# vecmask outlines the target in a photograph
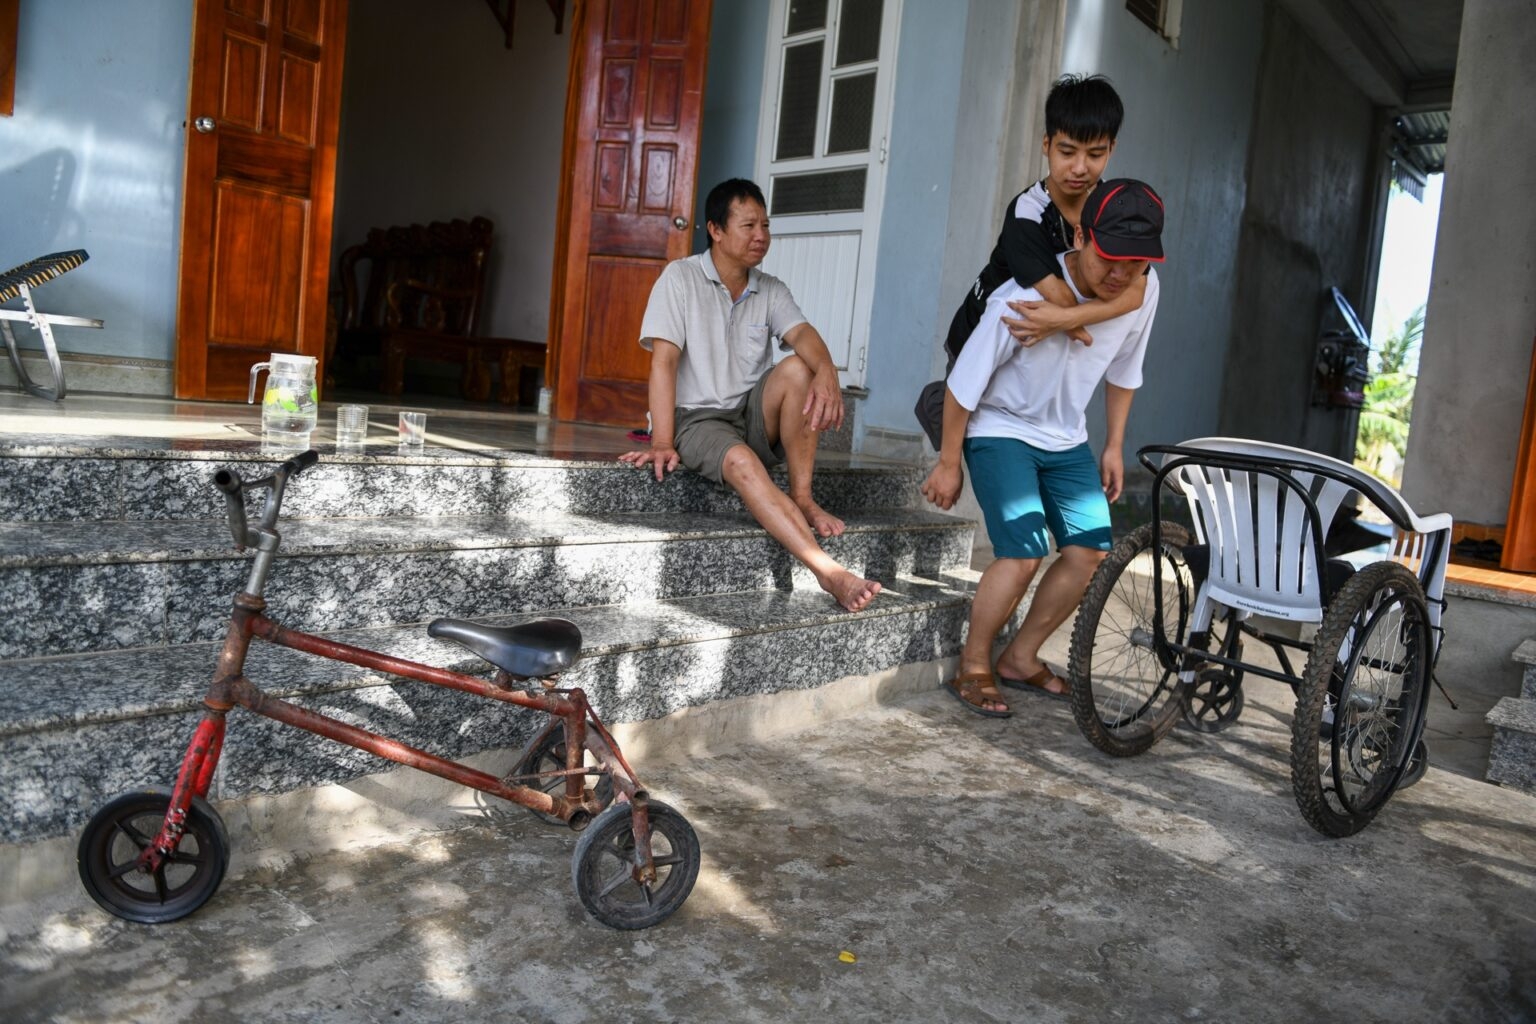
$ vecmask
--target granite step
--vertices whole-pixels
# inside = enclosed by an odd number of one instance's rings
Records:
[[[745,514],[615,514],[502,516],[281,521],[283,543],[265,593],[271,613],[298,629],[330,630],[422,621],[445,614],[463,617],[522,612],[535,608],[617,604],[761,589],[817,589],[812,575]],[[222,638],[231,598],[245,583],[250,555],[235,551],[223,521],[155,523],[0,523],[0,605],[11,613],[0,620],[0,660],[180,644]],[[974,527],[969,521],[909,508],[850,514],[844,535],[823,541],[823,549],[852,570],[883,581],[908,572],[929,575],[968,565]]]
[[[1493,728],[1486,779],[1536,795],[1536,699],[1506,696],[1500,699],[1486,716],[1486,720]]]
[[[1521,698],[1529,700],[1536,700],[1536,638],[1524,640],[1517,648],[1512,656],[1514,661],[1524,666],[1523,671],[1521,691]]]
[[[1536,794],[1536,638],[1521,641],[1511,659],[1524,666],[1520,697],[1502,697],[1484,718],[1493,728],[1486,779]]]
[[[613,458],[561,459],[509,451],[464,452],[426,447],[420,455],[402,455],[392,448],[376,454],[322,452],[322,460],[290,485],[284,505],[284,518],[457,516],[625,513],[739,513],[744,509],[737,495],[693,473],[675,473],[658,483],[652,475],[617,463]],[[200,441],[192,450],[156,451],[7,446],[0,454],[0,522],[216,519],[224,514],[223,496],[210,483],[215,471],[231,467],[248,479],[262,476],[280,461],[251,444],[231,444],[222,450]],[[815,499],[836,514],[917,504],[921,470],[893,463],[819,468],[814,481]],[[786,483],[782,466],[775,478]]]
[[[853,615],[819,592],[764,590],[601,606],[537,608],[516,616],[481,616],[482,621],[503,625],[546,613],[576,621],[584,635],[583,658],[561,678],[565,685],[583,687],[604,719],[615,723],[644,720],[730,697],[816,687],[836,679],[957,655],[977,574],[964,567],[925,576],[895,576],[869,609]],[[135,785],[172,782],[217,657],[218,643],[204,643],[0,662],[0,841],[20,844],[77,829],[106,798]],[[258,643],[252,649],[246,673],[269,693],[451,757],[519,747],[540,723],[535,713]],[[211,797],[216,800],[287,791],[360,777],[393,767],[378,759],[236,709]],[[423,623],[327,633],[339,640],[458,671],[486,674],[488,665],[456,645],[428,638]]]

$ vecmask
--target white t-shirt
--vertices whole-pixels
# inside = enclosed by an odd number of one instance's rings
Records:
[[[733,408],[740,403],[772,365],[772,340],[778,337],[781,348],[789,350],[782,336],[806,320],[783,281],[752,267],[745,292],[733,302],[707,251],[668,263],[653,288],[642,322],[640,344],[649,351],[651,339],[663,339],[684,350],[678,369],[675,402],[681,408]]]
[[[1001,316],[1017,316],[1006,304],[1015,300],[1040,300],[1039,293],[1009,280],[996,288],[988,298],[982,317],[960,354],[948,379],[948,387],[962,406],[971,411],[966,436],[1012,437],[1047,451],[1065,451],[1087,441],[1086,409],[1101,379],[1121,388],[1134,389],[1142,384],[1142,363],[1158,302],[1159,282],[1154,269],[1149,275],[1145,297],[1139,310],[1090,326],[1094,344],[1086,346],[1062,333],[1050,335],[1029,348],[1020,345],[1001,322]],[[1085,301],[1066,269],[1066,253],[1058,257],[1064,278],[1080,302]]]

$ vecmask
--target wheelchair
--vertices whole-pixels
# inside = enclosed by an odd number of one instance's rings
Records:
[[[1073,626],[1068,671],[1073,718],[1086,738],[1101,751],[1120,758],[1144,753],[1182,721],[1198,732],[1216,732],[1235,722],[1244,708],[1243,679],[1250,674],[1287,682],[1296,696],[1290,747],[1291,782],[1301,815],[1327,837],[1346,837],[1366,827],[1396,791],[1419,780],[1429,765],[1423,735],[1429,689],[1443,636],[1444,584],[1453,523],[1448,513],[1418,517],[1395,490],[1340,460],[1287,446],[1233,438],[1200,438],[1175,445],[1147,446],[1137,456],[1154,477],[1152,520],[1116,543],[1089,583]],[[1363,565],[1326,555],[1325,538],[1346,500],[1371,503],[1393,524],[1388,556]],[[1164,494],[1187,501],[1193,532],[1163,516]],[[1244,640],[1256,641],[1272,650],[1280,669],[1243,660]],[[1299,674],[1292,667],[1292,652],[1306,656]]]

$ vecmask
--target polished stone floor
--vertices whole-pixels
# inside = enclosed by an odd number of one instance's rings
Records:
[[[0,391],[0,452],[25,450],[43,446],[151,451],[189,448],[202,441],[211,449],[248,448],[256,451],[262,444],[260,407],[256,405],[75,393],[57,404],[10,391]],[[442,458],[498,452],[518,453],[571,461],[610,461],[639,446],[627,437],[628,428],[556,421],[527,412],[509,412],[503,407],[437,402],[430,404],[370,404],[368,436],[362,451],[369,456],[397,454],[415,458]],[[415,452],[399,449],[398,413],[404,409],[427,409],[426,446]],[[322,402],[316,429],[310,436],[311,445],[324,454],[335,451],[336,402]],[[819,464],[830,467],[891,466],[891,460],[824,450],[818,456]]]

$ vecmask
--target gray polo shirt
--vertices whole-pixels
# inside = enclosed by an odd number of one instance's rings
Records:
[[[783,281],[753,268],[749,270],[747,288],[735,303],[712,262],[710,250],[668,263],[653,288],[642,323],[640,345],[650,351],[650,339],[662,339],[682,348],[676,387],[676,405],[683,408],[733,408],[740,403],[772,365],[772,344],[775,337],[786,351],[783,335],[806,320]]]

